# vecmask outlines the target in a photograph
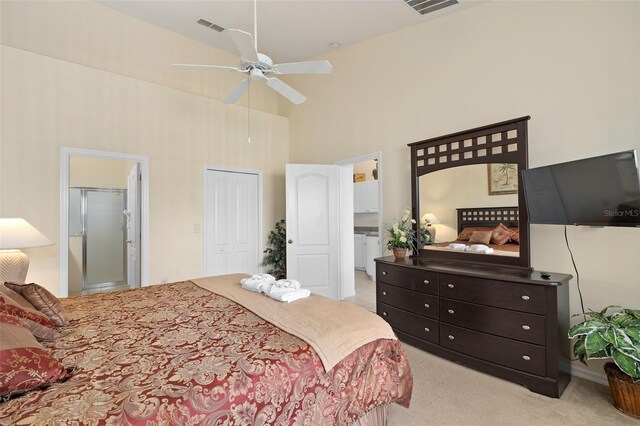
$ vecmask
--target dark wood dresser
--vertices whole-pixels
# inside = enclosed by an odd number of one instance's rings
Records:
[[[551,273],[549,279],[543,279],[539,272],[515,268],[419,258],[397,261],[392,257],[376,258],[377,313],[390,324],[400,339],[414,346],[467,366],[522,385],[534,392],[556,398],[560,396],[570,380],[570,375],[560,369],[560,364],[569,365],[569,347],[567,335],[569,324],[569,282],[572,275]]]

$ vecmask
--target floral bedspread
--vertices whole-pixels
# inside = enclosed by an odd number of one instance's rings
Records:
[[[329,372],[325,372],[320,359],[308,344],[270,324],[236,303],[201,288],[190,282],[180,282],[127,291],[92,295],[62,300],[71,321],[62,331],[63,337],[43,344],[67,367],[76,368],[71,378],[42,390],[37,390],[0,404],[0,424],[30,425],[35,424],[145,424],[184,425],[199,424],[222,425],[316,425],[349,424],[372,408],[395,402],[408,407],[412,389],[412,378],[406,356],[399,342],[386,339],[369,343],[351,354]]]

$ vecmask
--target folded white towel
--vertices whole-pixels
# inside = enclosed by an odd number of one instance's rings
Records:
[[[490,254],[494,252],[494,248],[490,248],[485,245],[478,244],[480,245],[473,245],[469,247],[467,247],[466,251],[473,252],[477,253]]]
[[[463,251],[466,250],[467,246],[465,244],[457,243],[452,243],[448,245],[448,248],[455,250],[459,250]]]
[[[257,292],[261,292],[261,286],[266,284],[270,284],[276,282],[275,277],[269,274],[256,274],[248,278],[244,278],[240,280],[242,287],[250,291]]]
[[[272,291],[269,295],[272,299],[287,303],[290,303],[297,300],[311,296],[310,295],[310,291],[307,289],[300,289],[298,290],[290,289],[290,291],[284,292],[274,292]]]
[[[297,280],[289,279],[282,279],[275,282],[273,286],[280,288],[286,288],[298,290],[301,288],[300,284]]]

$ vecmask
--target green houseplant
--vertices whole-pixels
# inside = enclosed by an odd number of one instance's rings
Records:
[[[400,219],[394,219],[392,223],[387,226],[387,241],[386,245],[388,249],[393,251],[395,257],[399,260],[405,258],[407,249],[411,249],[415,251],[415,232],[412,225],[416,221],[410,218],[411,214],[411,210],[407,207],[404,211]]]
[[[275,224],[275,229],[271,231],[268,237],[268,243],[272,246],[267,248],[262,252],[265,253],[263,261],[263,265],[269,267],[268,273],[272,275],[277,279],[281,279],[286,278],[286,227],[285,220],[281,220]]]
[[[590,311],[584,315],[586,320],[574,325],[569,332],[569,338],[578,338],[573,349],[574,355],[585,364],[588,359],[612,359],[614,363],[608,362],[604,368],[608,378],[614,404],[619,410],[636,417],[640,417],[640,310],[624,309],[617,306],[609,306],[600,311]],[[607,315],[610,308],[620,308],[616,311]]]
[[[421,248],[432,241],[432,235],[427,228],[429,224],[425,214],[420,222],[419,226],[416,227],[417,231],[413,228],[416,223],[415,219],[411,219],[411,210],[408,206],[404,211],[400,219],[394,219],[391,225],[387,226],[387,249],[392,250],[396,259],[403,259],[406,255],[406,250],[409,249],[416,253],[418,248],[418,240]]]

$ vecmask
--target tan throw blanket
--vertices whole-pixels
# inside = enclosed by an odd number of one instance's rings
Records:
[[[327,373],[343,359],[358,348],[370,342],[380,339],[397,339],[391,328],[383,319],[364,309],[345,302],[339,302],[314,294],[307,298],[290,303],[276,301],[262,294],[243,289],[240,284],[240,279],[250,276],[245,274],[233,274],[195,279],[191,281],[200,287],[236,302],[270,323],[308,343],[316,351]]]

